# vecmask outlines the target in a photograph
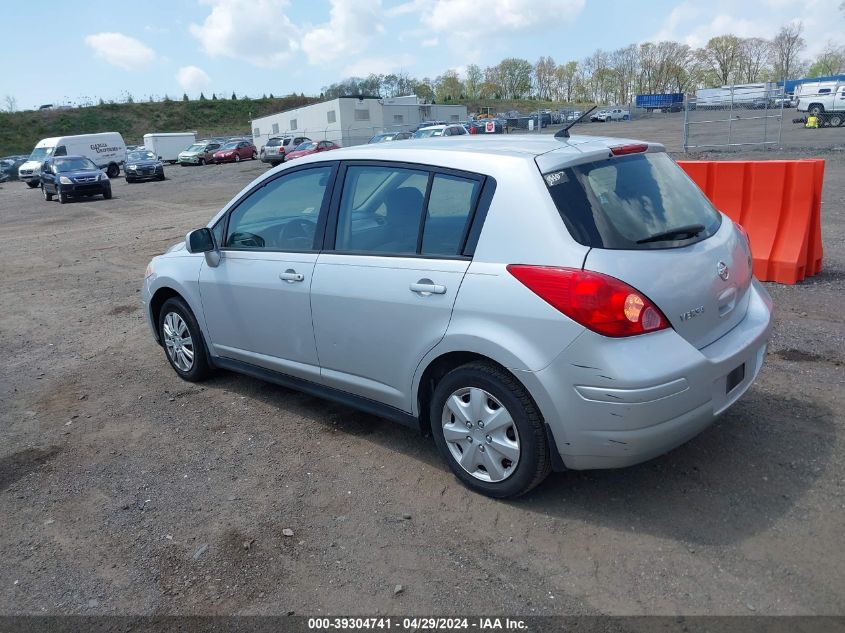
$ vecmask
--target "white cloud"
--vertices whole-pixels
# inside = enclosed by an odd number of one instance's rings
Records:
[[[211,82],[209,75],[199,67],[191,65],[179,68],[176,74],[176,79],[183,90],[193,92],[198,92],[203,90],[209,86]]]
[[[739,4],[731,0],[711,0],[705,8],[698,0],[692,1],[688,0],[677,5],[664,20],[659,31],[645,41],[673,40],[682,42],[694,47],[701,47],[711,38],[719,35],[732,34],[741,37],[753,37],[772,38],[783,25],[800,20],[804,26],[804,37],[807,47],[803,55],[809,58],[818,53],[828,39],[838,39],[841,35],[840,30],[816,18],[829,6],[832,0],[806,0],[799,4],[785,0],[752,0]]]
[[[310,63],[323,63],[363,52],[374,35],[383,31],[381,20],[382,13],[381,0],[331,0],[330,19],[328,23],[306,31],[302,39],[302,48],[307,55]]]
[[[350,76],[365,77],[371,73],[378,74],[387,74],[399,71],[411,66],[415,63],[415,58],[409,54],[405,54],[397,57],[374,57],[358,59],[353,63],[345,67],[341,73],[345,76]]]
[[[96,56],[110,64],[128,71],[145,70],[157,59],[154,51],[136,39],[117,32],[103,32],[86,36],[84,41],[94,52]]]
[[[538,29],[560,29],[562,25],[575,19],[585,6],[585,0],[570,0],[563,2],[559,0],[487,0],[481,3],[477,0],[430,0],[426,2],[415,1],[399,7],[419,10],[423,24],[433,31],[450,34],[451,38],[463,45],[476,38],[483,38],[502,33],[508,33]]]
[[[299,33],[297,28],[286,15],[288,0],[203,0],[212,7],[211,12],[201,25],[191,24],[189,28],[191,33],[200,43],[201,49],[210,57],[226,57],[243,60],[260,67],[275,67],[287,62],[298,49]]]
[[[421,45],[421,46],[426,47],[434,47],[438,45],[439,43],[439,38],[437,37],[432,37],[434,38],[430,38],[422,40]]]

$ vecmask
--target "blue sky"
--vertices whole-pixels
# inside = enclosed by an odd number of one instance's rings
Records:
[[[135,100],[207,93],[250,95],[300,93],[319,94],[321,87],[351,75],[405,71],[416,77],[434,76],[451,67],[461,72],[470,62],[489,66],[510,55],[535,61],[540,55],[551,55],[557,62],[583,58],[598,48],[611,50],[627,44],[671,38],[697,46],[716,34],[771,37],[783,23],[803,19],[809,55],[820,50],[828,39],[840,41],[845,23],[833,0],[439,0],[150,0],[146,2],[4,2],[0,11],[0,31],[7,55],[0,81],[0,99],[11,94],[21,108],[32,108],[44,103],[75,103],[85,99],[118,99],[128,92]]]

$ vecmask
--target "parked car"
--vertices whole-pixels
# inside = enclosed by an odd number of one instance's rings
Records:
[[[30,158],[25,155],[13,155],[1,158],[0,159],[0,175],[5,175],[5,180],[18,180],[18,168]]]
[[[307,141],[299,145],[291,152],[286,155],[286,160],[292,160],[320,152],[340,149],[340,146],[328,140],[324,140],[322,141]]]
[[[235,141],[230,141],[221,146],[213,155],[213,162],[218,164],[228,162],[239,162],[246,159],[257,159],[257,149],[251,142],[243,140]]]
[[[265,145],[261,149],[261,160],[274,166],[279,164],[285,160],[286,154],[290,152],[303,143],[312,140],[306,136],[278,136],[276,137],[271,137]]]
[[[202,140],[188,147],[178,155],[178,161],[181,166],[194,165],[203,165],[213,162],[213,155],[221,147],[223,143],[219,141],[207,140]]]
[[[498,119],[483,119],[470,122],[469,133],[472,134],[500,134],[504,133],[505,127],[504,123]]]
[[[444,125],[447,123],[444,121],[424,121],[417,126],[414,131],[415,132],[423,128],[428,127],[439,125]]]
[[[341,402],[431,433],[442,457],[464,485],[495,498],[519,495],[540,483],[551,469],[619,468],[653,458],[693,438],[736,402],[754,381],[764,360],[771,326],[771,298],[752,276],[750,247],[743,230],[719,212],[659,145],[585,136],[562,139],[539,134],[528,141],[524,137],[456,139],[448,144],[413,141],[346,148],[329,156],[314,156],[267,173],[241,192],[206,225],[149,263],[143,286],[144,313],[173,370],[186,381],[202,381],[215,368],[233,370]]]
[[[40,183],[44,199],[50,202],[55,195],[63,205],[71,198],[90,197],[96,195],[102,195],[105,200],[112,197],[111,185],[108,174],[99,168],[91,159],[80,155],[68,155],[66,156],[49,158],[42,163],[40,171]]]
[[[416,139],[446,136],[459,136],[469,134],[468,130],[463,125],[457,124],[447,124],[445,125],[438,125],[430,126],[418,129],[414,134],[412,138]]]
[[[40,167],[46,159],[52,156],[59,156],[80,155],[88,157],[100,168],[105,169],[109,177],[118,177],[121,166],[125,163],[126,151],[125,144],[120,133],[114,132],[98,133],[46,138],[39,141],[33,150],[28,160],[19,167],[19,179],[26,183],[30,188],[38,187],[40,182]]]
[[[141,150],[128,153],[126,163],[124,167],[125,179],[127,183],[137,182],[143,180],[164,180],[165,178],[163,163],[156,154],[148,150]]]
[[[590,117],[590,120],[596,122],[621,121],[630,119],[630,111],[620,108],[613,108],[599,111]]]
[[[386,133],[378,134],[369,139],[368,144],[370,144],[401,140],[406,140],[412,138],[413,134],[409,132],[392,132]]]

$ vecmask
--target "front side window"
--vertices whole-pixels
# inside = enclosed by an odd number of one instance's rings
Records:
[[[326,166],[293,172],[279,177],[252,193],[233,210],[230,217],[225,244],[227,248],[258,250],[285,251],[308,251],[313,249],[318,218],[328,189],[332,167]]]
[[[66,146],[59,146],[55,148],[54,156],[67,156],[67,150]]]

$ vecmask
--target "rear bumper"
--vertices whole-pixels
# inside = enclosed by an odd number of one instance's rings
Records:
[[[754,381],[764,360],[771,327],[771,298],[755,279],[746,316],[742,322],[718,340],[699,350],[671,330],[625,339],[611,339],[586,331],[546,368],[538,372],[517,372],[537,403],[552,433],[563,463],[570,469],[616,468],[636,464],[667,452],[696,436],[741,397]],[[729,374],[744,366],[744,377],[728,390]]]

